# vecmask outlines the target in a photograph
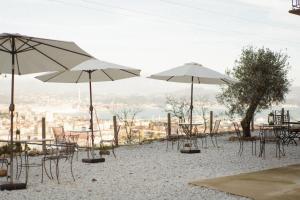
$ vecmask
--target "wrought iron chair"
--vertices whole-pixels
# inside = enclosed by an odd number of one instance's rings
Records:
[[[209,147],[207,145],[207,136],[210,134],[206,133],[207,127],[207,123],[205,120],[203,125],[204,127],[202,133],[199,132],[198,134],[198,138],[199,138],[201,139],[202,147],[203,148],[205,142],[205,148]]]
[[[116,158],[115,150],[115,146],[117,146],[116,141],[117,138],[114,137],[117,137],[121,126],[119,125],[117,125],[117,136],[114,133],[112,138],[109,138],[103,139],[102,135],[100,130],[99,129],[100,133],[100,150],[99,152],[100,156],[104,155],[108,155],[111,153],[108,150],[109,147],[111,147],[111,150],[115,158]],[[109,146],[106,145],[108,144]]]
[[[271,127],[264,127],[264,126],[260,128],[260,151],[259,156],[265,158],[265,151],[266,143],[273,143],[275,144],[276,152],[276,157],[280,157],[285,155],[284,146],[284,141],[282,135],[285,130],[284,128],[279,126],[270,128]]]
[[[44,170],[49,179],[53,179],[52,168],[52,160],[55,164],[55,166],[56,178],[59,184],[59,161],[63,160],[70,163],[70,169],[73,180],[75,181],[74,175],[73,172],[73,159],[75,150],[77,146],[76,143],[69,142],[67,143],[59,143],[52,146],[56,148],[52,148],[52,153],[47,155],[47,153],[42,159],[42,178],[41,182],[43,182],[44,172]],[[49,167],[50,175],[47,171],[46,166],[46,162],[49,161]]]
[[[257,136],[245,137],[241,134],[240,129],[240,127],[238,123],[237,122],[233,122],[233,123],[237,137],[239,141],[240,145],[239,153],[241,156],[244,148],[244,142],[251,142],[251,149],[252,155],[256,155],[256,142],[258,139],[258,137]]]
[[[239,126],[240,125],[236,122],[233,122],[234,127],[239,143],[239,149],[238,154],[241,156],[243,152],[243,141]]]
[[[165,123],[164,125],[166,133],[166,138],[167,144],[166,151],[168,150],[169,142],[171,142],[172,148],[173,150],[174,143],[178,142],[177,143],[177,150],[179,150],[179,128],[177,123],[171,123],[171,128],[170,126],[171,132],[170,136],[168,133],[168,123]]]
[[[220,124],[221,120],[216,120],[214,126],[212,130],[209,134],[209,135],[211,139],[211,141],[214,147],[219,147],[217,141],[218,131]]]
[[[75,143],[76,145],[75,151],[77,152],[76,157],[77,161],[78,159],[79,146],[78,144],[79,134],[75,134],[70,132],[65,132],[64,127],[62,126],[58,127],[52,127],[52,131],[55,138],[55,143],[58,144],[70,143]]]

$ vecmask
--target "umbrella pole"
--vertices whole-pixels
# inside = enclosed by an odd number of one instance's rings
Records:
[[[94,157],[94,136],[93,121],[93,110],[92,95],[92,88],[91,79],[92,71],[90,70],[88,71],[89,75],[89,83],[90,99],[90,106],[89,111],[90,109],[90,125],[91,135],[92,145],[91,149],[92,157]]]
[[[192,128],[193,116],[193,81],[194,77],[192,76],[191,91],[191,96],[190,111],[190,137],[192,135],[192,131],[193,127]]]
[[[14,83],[15,65],[15,40],[13,36],[12,39],[12,60],[12,67],[11,92],[11,102],[10,107],[9,107],[11,124],[10,129],[10,182],[12,185],[13,181],[13,141],[14,123],[14,112],[15,108],[14,101]]]
[[[15,109],[14,102],[14,59],[11,60],[13,60],[12,69],[11,92],[11,103],[9,108],[10,114],[10,119],[11,123],[10,130],[10,182],[12,185],[13,181],[13,141],[14,123],[14,107]]]
[[[82,162],[87,163],[94,163],[105,162],[105,158],[99,157],[101,158],[95,158],[94,147],[94,137],[93,120],[93,111],[92,94],[92,79],[91,77],[94,70],[87,70],[89,71],[85,71],[89,74],[89,82],[90,100],[90,109],[89,107],[90,113],[90,123],[91,137],[92,143],[91,150],[88,150],[88,158],[86,159],[82,159]],[[91,153],[92,158],[89,158],[89,153]]]

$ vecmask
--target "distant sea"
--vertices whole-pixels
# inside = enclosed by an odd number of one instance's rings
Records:
[[[289,111],[291,117],[291,121],[300,121],[300,107],[292,105],[286,105],[282,106],[275,106],[269,109],[263,111],[255,115],[255,121],[259,123],[263,123],[267,122],[267,117],[269,113],[273,110],[281,110],[282,107]],[[142,108],[142,111],[138,113],[136,118],[138,119],[145,120],[165,120],[167,115],[167,114],[164,109],[165,108],[157,107],[150,107],[146,106],[148,107]],[[89,113],[87,109],[86,113],[82,108],[80,111],[71,108],[65,109],[59,109],[53,110],[53,108],[49,108],[49,111],[50,109],[52,113],[57,113],[63,115],[77,116],[79,115],[88,117]],[[215,106],[217,107],[213,107],[207,108],[206,116],[210,115],[209,114],[209,110],[214,112],[214,117],[224,119],[228,118],[225,113],[226,111],[225,107],[219,106]],[[105,109],[100,109],[102,110],[97,110],[97,112],[99,119],[107,120],[111,120],[113,115],[109,110]],[[197,112],[196,108],[193,116],[201,115],[201,113]],[[37,109],[33,109],[36,111],[43,111],[39,109],[38,107]],[[48,108],[46,111],[47,112]]]

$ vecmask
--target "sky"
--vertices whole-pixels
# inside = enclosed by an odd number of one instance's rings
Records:
[[[288,54],[291,67],[289,76],[293,86],[300,86],[300,61],[299,57],[300,41],[298,41],[300,29],[300,16],[292,15],[287,12],[291,7],[291,0],[232,0],[219,1],[197,0],[187,0],[183,1],[177,0],[6,0],[1,3],[2,8],[0,14],[0,32],[17,33],[32,36],[62,40],[74,41],[83,49],[98,59],[140,69],[142,70],[142,77],[112,82],[94,83],[94,93],[105,94],[109,93],[126,95],[135,94],[145,95],[175,91],[181,89],[189,89],[189,84],[171,83],[144,78],[150,75],[190,62],[196,62],[222,73],[234,66],[234,61],[239,58],[242,48],[249,46],[260,47],[266,47],[276,51],[282,51]],[[32,86],[36,91],[55,90],[67,91],[88,90],[88,84],[66,84],[44,83],[34,79],[32,74],[25,76],[17,77],[16,90],[25,90]],[[0,80],[0,91],[9,91],[10,77],[1,75]],[[200,86],[204,88],[217,90],[217,86]]]

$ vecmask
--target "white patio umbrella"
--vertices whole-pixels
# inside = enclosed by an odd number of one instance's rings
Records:
[[[13,146],[13,135],[14,129],[13,122],[15,106],[14,103],[14,80],[15,74],[21,75],[26,74],[44,72],[50,71],[67,70],[72,68],[82,62],[91,58],[92,57],[73,42],[62,41],[45,39],[18,34],[2,33],[0,36],[0,73],[7,74],[11,74],[12,79],[11,84],[11,103],[9,107],[11,124],[10,129],[10,145]],[[10,183],[6,184],[0,185],[1,189],[17,189],[26,187],[26,184],[14,184],[13,175],[13,153],[11,150],[10,159]]]
[[[193,106],[193,84],[229,84],[235,82],[234,79],[231,78],[218,72],[205,67],[200,64],[196,63],[186,63],[184,65],[167,70],[150,76],[149,78],[168,81],[170,82],[191,83],[191,91],[190,114],[190,132],[192,132],[192,128]]]
[[[90,59],[80,64],[69,71],[56,72],[44,75],[38,76],[36,78],[44,82],[49,82],[72,83],[76,83],[89,82],[90,102],[90,124],[92,143],[92,150],[94,146],[94,140],[93,117],[93,113],[92,90],[92,82],[113,81],[128,78],[140,76],[140,71],[142,70],[127,67],[95,59]],[[102,162],[105,160],[94,159],[94,153],[92,152],[92,160],[88,159],[84,159],[83,162],[90,162],[94,163],[100,161],[98,162]]]

